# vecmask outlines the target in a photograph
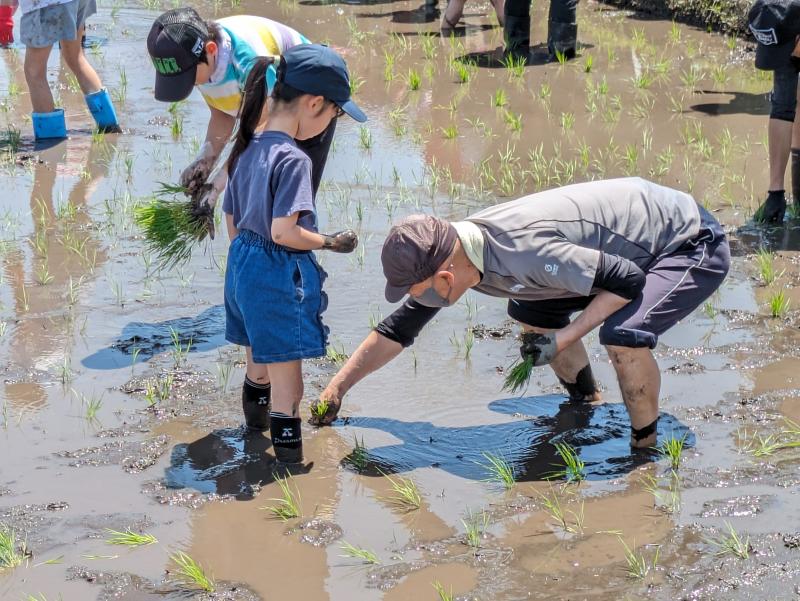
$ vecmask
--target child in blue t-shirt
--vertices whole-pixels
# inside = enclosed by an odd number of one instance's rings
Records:
[[[302,461],[302,441],[299,405],[303,394],[302,359],[326,355],[327,330],[320,319],[328,300],[321,287],[326,275],[316,261],[312,251],[319,248],[348,254],[358,245],[355,233],[349,230],[330,235],[318,234],[309,158],[294,142],[318,136],[333,120],[346,113],[360,122],[367,118],[350,98],[349,76],[343,59],[326,46],[307,44],[290,48],[279,60],[275,85],[268,100],[266,72],[275,59],[268,57],[257,58],[248,77],[239,116],[240,124],[228,164],[229,178],[223,208],[231,241],[228,257],[225,286],[226,340],[247,347],[247,368],[242,397],[246,423],[252,430],[269,430],[277,460],[290,463]]]

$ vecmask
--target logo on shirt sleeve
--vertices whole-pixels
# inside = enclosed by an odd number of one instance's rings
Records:
[[[544,268],[547,273],[551,273],[553,275],[557,275],[559,269],[559,265],[557,264],[545,264]]]

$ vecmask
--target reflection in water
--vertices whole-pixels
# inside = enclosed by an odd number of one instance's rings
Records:
[[[130,366],[134,354],[138,350],[136,358],[137,363],[147,361],[155,355],[170,349],[173,344],[173,332],[177,333],[183,347],[191,343],[190,352],[197,352],[211,350],[227,344],[224,338],[225,315],[223,305],[215,305],[205,310],[196,316],[177,318],[159,322],[131,322],[125,326],[119,338],[107,348],[101,349],[82,360],[81,364],[90,369],[114,369]]]
[[[566,402],[563,396],[544,395],[535,397],[503,399],[489,404],[491,410],[510,415],[520,413],[536,416],[507,423],[461,427],[440,427],[427,422],[404,422],[386,418],[354,417],[338,423],[356,427],[379,429],[400,439],[403,443],[369,449],[369,461],[377,468],[364,471],[370,474],[406,472],[421,467],[437,467],[462,478],[482,480],[487,477],[485,452],[498,455],[514,466],[517,481],[541,480],[564,466],[553,443],[564,442],[575,448],[586,465],[587,479],[605,479],[619,476],[650,460],[653,453],[637,451],[632,453],[629,444],[629,420],[625,407],[621,403],[596,405]],[[686,427],[670,414],[661,413],[659,421],[659,436],[687,436],[686,446],[692,446],[694,438]]]
[[[762,248],[771,251],[795,251],[800,250],[800,219],[790,219],[783,224],[775,226],[767,225],[757,225],[749,223],[737,229],[730,242],[732,256],[743,256],[757,252]]]

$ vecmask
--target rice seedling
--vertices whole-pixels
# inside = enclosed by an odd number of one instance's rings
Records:
[[[492,96],[491,100],[492,106],[500,108],[504,107],[508,104],[508,100],[506,92],[502,88],[498,88]]]
[[[511,366],[507,370],[507,374],[504,380],[502,389],[508,391],[513,394],[520,392],[524,392],[528,385],[533,371],[533,361],[530,357],[523,359],[519,359]]]
[[[680,79],[684,86],[692,90],[696,87],[699,82],[703,77],[702,71],[696,64],[692,64],[689,69],[681,72]]]
[[[649,561],[642,552],[638,553],[630,548],[620,535],[619,540],[622,544],[624,548],[625,558],[627,564],[625,569],[626,573],[630,578],[637,579],[644,579],[651,571],[656,569],[660,551],[660,546],[656,546],[656,551],[652,561]]]
[[[476,513],[468,510],[465,517],[462,521],[465,529],[465,543],[475,551],[479,548],[483,539],[488,524],[489,518],[488,514],[482,510]]]
[[[566,533],[579,535],[583,534],[584,528],[584,503],[582,500],[578,511],[574,511],[565,507],[562,502],[557,490],[551,487],[549,494],[537,492],[543,507],[553,521]]]
[[[395,56],[385,49],[384,50],[384,81],[389,82],[393,81],[395,77]]]
[[[574,113],[568,112],[562,112],[560,120],[562,129],[566,132],[574,128],[575,122],[575,117]]]
[[[421,84],[421,78],[418,72],[414,69],[410,69],[407,76],[407,82],[408,86],[411,91],[419,91]]]
[[[36,280],[38,284],[43,286],[48,284],[52,282],[54,278],[49,272],[48,266],[46,261],[42,261],[38,266],[35,273]]]
[[[326,358],[330,361],[337,365],[342,365],[346,362],[349,357],[344,351],[344,347],[340,345],[339,350],[332,344],[327,347],[326,354]]]
[[[670,466],[673,470],[677,470],[680,466],[681,461],[687,434],[682,435],[679,439],[672,435],[661,443],[657,448],[657,450],[661,457],[669,460]]]
[[[58,371],[60,379],[63,385],[69,383],[73,378],[73,372],[71,367],[71,363],[69,355],[65,355],[61,365],[59,367]]]
[[[546,101],[550,98],[552,91],[551,87],[548,83],[544,82],[539,86],[538,96],[541,100]]]
[[[11,154],[17,153],[22,141],[21,130],[12,124],[8,124],[3,134],[1,144],[7,148]]]
[[[569,483],[582,481],[586,477],[584,461],[580,459],[575,449],[565,442],[556,442],[554,445],[558,454],[564,462],[564,468],[547,476],[550,478],[563,478]]]
[[[206,238],[213,219],[213,213],[199,207],[198,203],[199,199],[177,200],[179,195],[187,196],[188,190],[184,187],[161,183],[160,189],[155,192],[152,200],[134,207],[134,220],[144,234],[146,252],[154,256],[161,266],[168,269],[189,260],[194,246]]]
[[[458,83],[469,83],[473,75],[475,68],[471,63],[459,60],[455,60],[452,64],[457,76]]]
[[[217,382],[221,392],[226,393],[230,379],[234,366],[232,362],[229,361],[225,362],[217,362]]]
[[[472,328],[468,327],[465,332],[463,343],[464,357],[465,361],[469,361],[475,340],[474,332]]]
[[[359,559],[364,563],[370,565],[375,565],[380,564],[380,561],[375,553],[367,549],[357,547],[345,541],[340,548],[346,554],[341,557],[346,557]]]
[[[504,120],[507,126],[511,131],[515,132],[519,132],[522,127],[522,114],[513,113],[513,112],[506,109],[504,112]]]
[[[436,591],[440,601],[454,601],[455,597],[453,593],[452,586],[450,587],[449,591],[438,581],[436,581],[431,584]]]
[[[330,406],[327,399],[320,399],[315,403],[311,405],[311,414],[319,420],[325,417],[327,413]]]
[[[372,136],[371,131],[368,127],[364,126],[360,126],[359,131],[359,138],[360,144],[363,149],[368,150],[372,147]]]
[[[206,574],[204,568],[186,553],[180,551],[171,555],[170,559],[176,564],[177,568],[173,573],[176,579],[185,586],[200,589],[207,592],[215,592],[216,585],[212,577]]]
[[[654,83],[655,79],[653,75],[647,70],[643,70],[640,74],[632,78],[632,82],[635,88],[641,90],[647,90]]]
[[[364,78],[358,77],[351,74],[349,82],[351,95],[356,95],[361,87],[365,81]]]
[[[14,568],[22,564],[28,554],[25,549],[25,545],[18,542],[15,531],[4,524],[0,524],[0,571],[10,568]]]
[[[593,66],[594,60],[592,55],[588,54],[587,54],[584,60],[583,71],[586,73],[591,73]]]
[[[364,443],[363,436],[360,441],[354,434],[354,447],[350,454],[345,457],[344,463],[350,466],[359,472],[363,472],[369,464],[369,451],[367,447]]]
[[[739,534],[727,520],[725,524],[727,532],[720,535],[719,537],[706,539],[706,542],[716,548],[715,556],[719,556],[732,555],[744,560],[748,558],[751,549],[749,536],[743,540]]]
[[[420,508],[422,500],[421,494],[417,485],[411,478],[404,478],[397,475],[395,479],[385,473],[381,472],[383,476],[387,478],[394,492],[393,496],[383,498],[394,505],[407,511],[415,510]]]
[[[428,60],[433,60],[436,55],[436,36],[435,36],[429,32],[425,32],[420,36],[420,40],[423,56]]]
[[[443,128],[441,128],[442,134],[445,139],[451,140],[455,139],[458,135],[458,130],[457,126],[453,124]]]
[[[37,595],[29,594],[26,596],[24,601],[47,601],[47,599],[45,595],[41,593]]]
[[[154,544],[158,542],[157,538],[150,534],[141,534],[132,531],[129,527],[123,532],[110,529],[105,530],[110,536],[106,540],[106,544],[117,545],[122,545],[131,547],[144,546]]]
[[[758,251],[756,257],[761,282],[765,285],[769,285],[784,274],[783,270],[779,273],[777,272],[774,261],[775,258],[773,253],[762,247]]]
[[[81,393],[82,402],[85,406],[85,411],[84,416],[88,423],[100,423],[97,415],[102,407],[102,394],[98,397],[93,396],[87,397]]]
[[[668,489],[665,491],[661,489],[659,482],[656,478],[650,475],[646,475],[643,480],[643,486],[646,491],[653,495],[656,505],[669,514],[677,513],[681,509],[680,480],[676,472],[670,471],[670,481]]]
[[[524,75],[526,64],[526,60],[523,56],[515,57],[510,53],[502,62],[511,78],[521,79]]]
[[[180,333],[172,327],[170,327],[170,334],[172,346],[171,352],[175,368],[178,368],[185,363],[187,357],[191,350],[193,342],[193,338],[191,335],[184,346]]]
[[[555,53],[556,59],[559,65],[563,67],[567,62],[568,58],[565,52],[556,49]]]
[[[507,490],[513,488],[515,482],[515,472],[513,466],[502,457],[484,451],[483,456],[489,463],[482,466],[487,470],[489,477],[484,481],[501,484]]]
[[[769,301],[770,315],[774,318],[783,318],[789,310],[791,304],[790,300],[786,295],[785,290],[783,289],[771,294]]]
[[[674,44],[678,43],[681,38],[681,31],[679,26],[676,21],[672,21],[671,27],[668,33],[669,40]]]
[[[282,494],[282,498],[273,498],[267,499],[277,503],[263,508],[272,514],[273,517],[284,521],[301,516],[301,497],[296,485],[292,477],[289,476],[285,478],[276,477],[275,480]],[[289,485],[290,481],[294,487],[293,491]]]

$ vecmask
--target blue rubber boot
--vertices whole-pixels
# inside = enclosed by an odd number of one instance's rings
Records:
[[[52,139],[62,139],[67,137],[64,109],[60,108],[48,113],[32,113],[32,120],[35,140]]]
[[[92,93],[85,96],[86,103],[97,125],[99,131],[106,133],[119,133],[122,131],[118,123],[116,113],[111,99],[108,93],[107,89],[103,88],[97,92]]]

